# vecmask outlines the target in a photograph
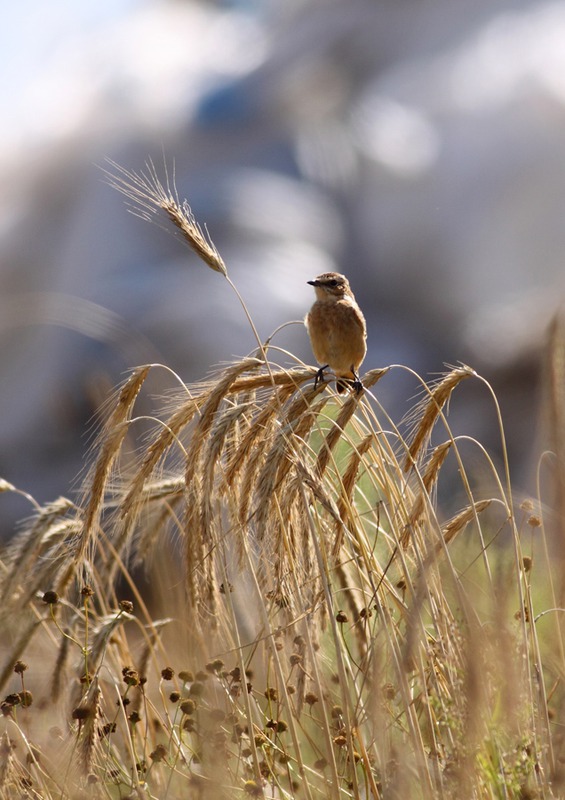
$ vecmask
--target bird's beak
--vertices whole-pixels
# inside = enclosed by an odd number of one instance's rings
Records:
[[[319,284],[320,283],[316,280],[311,280],[306,282],[309,283],[307,284],[314,286],[318,286]]]

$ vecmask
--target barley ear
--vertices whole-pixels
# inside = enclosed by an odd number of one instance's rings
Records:
[[[166,164],[164,168],[165,176],[165,184],[161,182],[152,159],[146,160],[145,169],[138,172],[129,171],[110,159],[106,159],[110,169],[103,169],[107,183],[128,198],[130,211],[144,220],[156,222],[162,228],[169,230],[160,217],[165,217],[174,227],[184,241],[207,266],[227,277],[227,268],[218,251],[207,234],[198,224],[187,200],[180,200],[175,184],[174,173],[170,180]]]
[[[404,464],[404,471],[409,470],[416,462],[427,446],[432,431],[444,407],[449,400],[455,388],[464,380],[476,374],[470,367],[463,365],[453,368],[430,389],[425,389],[428,393],[418,405],[412,414],[414,421],[414,430]]]

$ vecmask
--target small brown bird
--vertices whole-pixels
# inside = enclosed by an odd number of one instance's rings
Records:
[[[316,300],[305,318],[305,322],[309,335],[314,355],[321,367],[316,376],[316,384],[323,379],[324,370],[329,367],[336,374],[336,390],[341,394],[349,384],[357,393],[363,388],[357,372],[366,355],[366,322],[345,276],[334,272],[328,272],[320,275],[307,283],[315,287]]]

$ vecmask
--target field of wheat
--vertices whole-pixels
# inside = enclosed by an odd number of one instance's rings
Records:
[[[248,316],[255,342],[252,354],[223,367],[203,381],[190,386],[160,363],[135,367],[105,405],[80,492],[40,507],[27,495],[33,513],[0,553],[1,641],[0,798],[210,800],[245,798],[327,800],[409,800],[416,798],[555,798],[564,795],[564,556],[560,500],[565,494],[562,424],[563,326],[555,322],[548,358],[548,404],[553,450],[540,456],[538,482],[531,497],[513,497],[502,414],[491,386],[468,365],[453,366],[431,383],[399,365],[366,372],[361,393],[336,394],[332,380],[315,385],[316,370],[260,338]],[[138,174],[110,164],[108,181],[127,195],[137,213],[171,226],[204,262],[232,285],[225,263],[167,180],[161,184],[151,163]],[[488,397],[501,442],[496,454],[449,425],[449,410],[470,380]],[[420,396],[408,417],[383,408],[379,388],[400,372],[408,373]],[[165,398],[153,399],[146,387],[156,370],[167,375],[171,389]],[[25,493],[4,480],[0,491]]]

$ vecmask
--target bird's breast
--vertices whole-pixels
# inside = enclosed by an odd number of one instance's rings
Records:
[[[352,366],[356,369],[364,359],[366,351],[366,343],[365,322],[362,314],[356,305],[347,299],[335,302],[315,302],[305,320],[310,337],[313,351],[317,361],[321,364],[328,364],[333,371],[340,374],[349,374]]]

